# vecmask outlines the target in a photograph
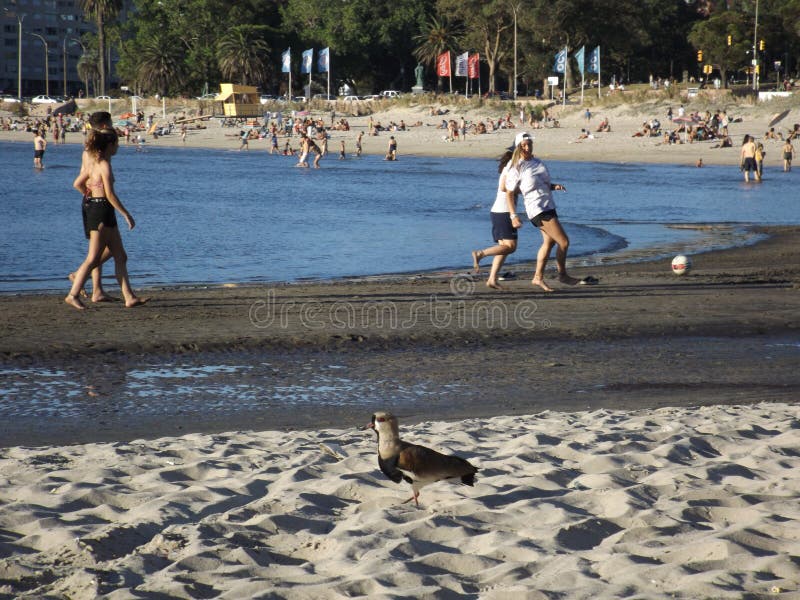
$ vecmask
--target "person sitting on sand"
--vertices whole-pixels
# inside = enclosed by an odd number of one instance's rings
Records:
[[[596,132],[610,132],[611,130],[609,121],[607,117],[604,117],[601,121],[599,125],[596,130]]]
[[[732,147],[732,141],[730,137],[726,135],[726,136],[722,137],[719,143],[716,144],[710,147],[713,149],[720,148],[725,148]]]
[[[642,128],[634,133],[631,137],[649,137],[650,135],[651,129],[649,124],[646,122],[642,124]]]

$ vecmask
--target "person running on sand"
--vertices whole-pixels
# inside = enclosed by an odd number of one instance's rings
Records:
[[[65,298],[65,302],[76,309],[82,310],[86,308],[80,300],[79,293],[92,270],[99,265],[104,248],[108,247],[114,259],[116,276],[121,288],[126,308],[144,305],[150,299],[137,297],[130,285],[127,268],[127,257],[117,225],[115,210],[119,211],[132,230],[136,224],[117,196],[114,189],[114,178],[110,160],[119,148],[118,136],[113,129],[97,130],[87,141],[86,149],[91,159],[87,169],[81,172],[74,182],[73,187],[83,194],[89,196],[89,206],[87,212],[87,221],[90,232],[89,249],[85,260],[76,271],[72,287],[69,294]]]
[[[760,176],[758,172],[755,156],[756,154],[756,146],[752,137],[748,133],[744,137],[743,144],[740,151],[740,167],[744,174],[744,182],[750,182],[750,173],[751,171],[755,172],[756,181],[760,181]]]
[[[569,244],[569,239],[559,221],[552,195],[553,190],[566,191],[564,185],[551,183],[549,171],[543,162],[533,156],[532,137],[526,132],[520,132],[515,139],[515,148],[506,177],[506,187],[509,205],[514,201],[514,195],[518,192],[522,195],[528,217],[533,225],[539,229],[542,235],[542,244],[537,254],[537,263],[532,283],[548,293],[554,290],[544,282],[544,271],[553,245],[557,246],[556,257],[559,281],[570,286],[581,282],[567,274],[566,261]],[[511,221],[514,226],[518,228],[521,224],[518,218]]]
[[[510,196],[507,192],[505,184],[508,167],[513,154],[512,149],[508,149],[500,159],[498,169],[499,177],[496,198],[490,210],[493,240],[497,241],[497,245],[481,250],[472,251],[473,266],[476,273],[480,271],[480,260],[488,255],[494,257],[486,285],[491,288],[500,290],[505,289],[497,283],[498,274],[507,256],[516,251],[518,235],[517,229],[522,225],[516,213],[516,194]],[[515,220],[517,225],[512,224]]]
[[[46,149],[47,143],[41,131],[37,129],[34,133],[34,167],[41,170],[43,167],[43,163],[42,159]]]

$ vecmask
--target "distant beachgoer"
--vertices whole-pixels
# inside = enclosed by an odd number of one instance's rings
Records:
[[[515,139],[515,148],[505,181],[509,205],[513,201],[513,197],[517,192],[522,195],[528,217],[533,225],[539,229],[542,235],[542,244],[538,251],[536,268],[532,283],[548,293],[553,291],[544,280],[544,271],[553,245],[557,246],[556,258],[559,281],[570,286],[581,282],[567,274],[566,261],[569,244],[569,239],[559,221],[552,195],[553,190],[567,191],[563,185],[551,182],[549,171],[542,161],[533,156],[533,138],[526,132],[520,132]]]
[[[113,172],[111,166],[111,157],[117,152],[119,145],[118,136],[113,129],[96,130],[88,139],[86,149],[90,156],[90,162],[87,169],[82,171],[73,183],[73,187],[89,198],[89,207],[87,211],[87,218],[90,235],[87,257],[76,271],[70,292],[65,298],[66,303],[80,310],[86,309],[78,295],[93,268],[99,266],[104,249],[108,246],[114,259],[116,276],[122,291],[126,307],[140,306],[149,300],[137,297],[130,285],[127,268],[127,257],[117,225],[115,210],[120,212],[132,230],[135,226],[135,221],[115,193]]]
[[[340,142],[340,147],[339,160],[345,160],[346,157],[345,142],[346,141],[342,140]]]
[[[795,152],[793,146],[789,140],[787,139],[782,149],[784,165],[784,172],[788,172],[791,171],[791,163]]]
[[[697,159],[696,166],[698,168],[700,168],[704,166],[702,157]]]
[[[34,168],[43,169],[43,157],[46,149],[47,143],[40,129],[34,130]]]
[[[279,153],[279,150],[277,133],[274,129],[271,135],[271,147],[270,154],[274,154]]]
[[[509,148],[500,159],[498,169],[499,175],[498,186],[495,200],[490,210],[493,240],[497,241],[497,245],[481,250],[472,251],[473,267],[477,274],[480,269],[480,260],[488,255],[494,257],[486,285],[491,288],[500,290],[505,289],[497,283],[499,272],[507,256],[516,251],[518,235],[517,229],[523,225],[516,212],[516,194],[511,200],[505,186],[506,175],[513,151]]]
[[[241,144],[238,150],[247,149],[249,152],[249,135],[250,135],[248,130],[241,130],[240,133],[240,138]]]
[[[362,145],[363,131],[361,131],[358,135],[356,141],[356,156],[361,156],[362,154]]]
[[[387,154],[385,158],[386,160],[393,161],[397,160],[397,143],[394,136],[390,136],[390,140],[389,141]]]
[[[750,172],[755,172],[756,181],[760,181],[760,176],[757,170],[756,159],[755,161],[756,147],[753,139],[748,133],[744,137],[743,144],[740,151],[740,169],[743,171],[745,183],[750,181]]]
[[[301,139],[299,151],[300,153],[298,162],[295,166],[306,168],[309,166],[307,162],[307,158],[310,150],[310,140],[305,134],[301,134]]]
[[[758,179],[761,180],[763,173],[763,162],[766,155],[766,152],[762,143],[758,142],[756,145],[755,162],[756,160],[756,170]]]

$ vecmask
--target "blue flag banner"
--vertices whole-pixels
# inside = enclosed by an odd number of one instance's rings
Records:
[[[558,73],[566,73],[567,49],[566,47],[555,55],[555,63],[552,70]]]
[[[600,46],[598,46],[590,53],[588,63],[587,72],[592,73],[600,73]]]
[[[325,48],[319,51],[318,62],[318,72],[329,72],[330,65],[329,60],[329,48]]]
[[[580,73],[584,73],[584,62],[585,46],[582,46],[574,55],[575,58],[578,64],[579,70]]]
[[[311,73],[312,68],[313,56],[313,49],[308,49],[302,53],[301,73]]]
[[[282,53],[282,72],[286,73],[290,72],[291,68],[291,48]]]

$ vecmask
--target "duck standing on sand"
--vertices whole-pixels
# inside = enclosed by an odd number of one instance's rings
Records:
[[[400,483],[403,479],[412,485],[413,496],[402,503],[414,500],[417,507],[419,506],[418,498],[422,487],[435,482],[448,479],[460,479],[461,484],[473,486],[478,469],[463,458],[445,455],[428,448],[402,441],[399,435],[397,418],[388,412],[376,412],[367,427],[375,430],[378,440],[378,463],[381,471],[395,483]]]

